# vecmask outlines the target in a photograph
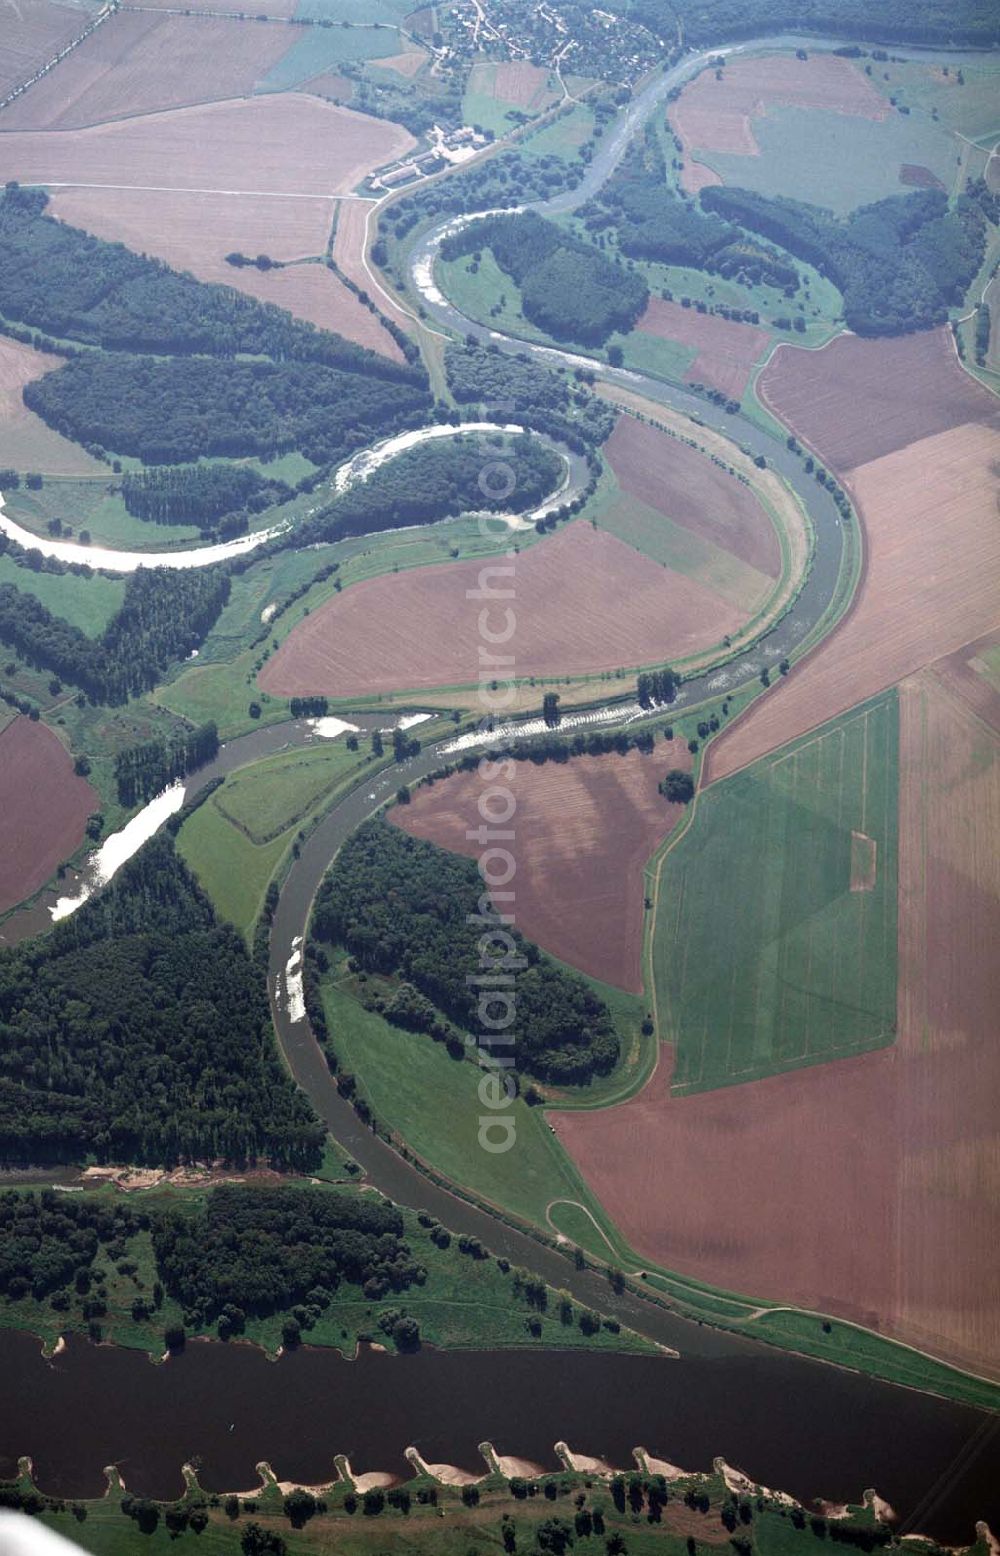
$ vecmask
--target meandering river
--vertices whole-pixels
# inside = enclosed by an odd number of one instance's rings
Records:
[[[196,1457],[209,1490],[244,1489],[254,1484],[253,1465],[266,1457],[281,1476],[317,1484],[332,1477],[334,1453],[348,1453],[356,1471],[377,1468],[407,1473],[402,1450],[413,1442],[426,1458],[479,1470],[476,1443],[490,1438],[498,1449],[556,1467],[551,1445],[560,1437],[576,1449],[627,1467],[635,1444],[690,1469],[707,1469],[718,1454],[764,1483],[810,1499],[855,1500],[873,1484],[907,1521],[944,1542],[969,1542],[977,1517],[1000,1523],[996,1457],[1000,1418],[800,1358],[685,1320],[629,1291],[612,1300],[606,1281],[594,1271],[577,1271],[562,1254],[432,1183],[366,1127],[338,1092],[297,1000],[290,1000],[286,969],[306,928],[311,902],[334,853],[350,833],[387,798],[402,776],[396,768],[349,793],[312,831],[284,883],[271,932],[269,983],[278,1038],[289,1066],[342,1146],[361,1164],[369,1181],[398,1203],[428,1209],[457,1232],[469,1232],[506,1256],[680,1353],[680,1359],[530,1352],[432,1353],[402,1359],[366,1352],[350,1364],[333,1353],[304,1349],[273,1365],[249,1346],[202,1344],[156,1369],[137,1353],[73,1341],[62,1355],[47,1363],[32,1337],[0,1331],[0,1473],[10,1473],[18,1454],[31,1454],[41,1488],[68,1496],[97,1493],[104,1463],[119,1463],[130,1489],[166,1497],[181,1491],[180,1463]],[[708,672],[681,687],[677,708],[748,680],[803,640],[828,609],[839,573],[844,535],[830,494],[810,480],[785,446],[742,418],[719,417],[694,396],[641,375],[602,367],[601,374],[674,408],[714,422],[776,468],[807,503],[817,535],[812,569],[794,607],[767,638],[720,671]],[[702,63],[686,59],[640,92],[602,143],[579,187],[536,207],[549,213],[575,208],[606,180],[632,135],[667,92]],[[432,284],[438,229],[419,244],[412,264],[429,313],[451,328],[545,359],[592,365],[586,358],[496,334],[457,313]],[[189,791],[284,740],[306,739],[305,726],[280,726],[229,743],[216,763],[188,780]],[[153,556],[78,548],[70,558],[124,571],[148,565],[203,566],[209,549]],[[412,782],[442,763],[442,745],[406,763],[403,775]],[[51,555],[56,544],[30,535],[0,513],[0,530]],[[819,40],[782,37],[740,44],[739,51],[764,46],[823,46]],[[236,553],[264,537],[241,537]]]

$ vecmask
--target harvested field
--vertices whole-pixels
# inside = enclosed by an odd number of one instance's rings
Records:
[[[333,257],[344,274],[361,288],[373,295],[382,311],[404,329],[413,330],[413,321],[404,310],[374,286],[372,278],[364,268],[363,259],[367,219],[370,207],[364,203],[351,201],[339,203],[333,250]]]
[[[269,271],[229,266],[224,255],[234,251],[254,256],[264,252],[277,261],[324,253],[333,216],[333,201],[321,199],[286,200],[269,195],[224,197],[198,193],[74,188],[55,191],[51,204],[52,214],[110,241],[119,241],[136,251],[154,255],[179,269],[189,270],[202,280],[229,285],[395,359],[401,359],[401,352],[379,322],[335,275],[321,264],[299,264]]]
[[[690,827],[662,862],[654,892],[653,970],[659,1033],[676,1043],[675,1089],[696,1090],[725,1086],[862,1052],[893,1040],[896,1015],[896,855],[897,709],[892,693],[829,724],[700,796]]]
[[[1000,634],[992,633],[940,660],[930,667],[930,673],[951,696],[961,701],[984,722],[1000,734]]]
[[[480,600],[466,595],[478,589],[481,567],[512,567],[514,573],[486,579],[487,586],[516,589],[516,631],[500,652],[515,656],[517,677],[572,675],[683,658],[737,630],[740,617],[731,606],[693,581],[656,566],[615,537],[578,521],[510,562],[475,561],[431,566],[363,581],[335,596],[296,627],[260,673],[261,688],[277,695],[323,694],[342,697],[475,683],[479,675]],[[494,605],[489,620],[493,632],[507,630],[506,605]]]
[[[239,101],[208,104],[75,130],[44,132],[20,131],[0,136],[0,178],[44,183],[103,184],[225,192],[324,195],[352,189],[370,169],[409,149],[415,141],[403,128],[302,94],[289,93]]]
[[[100,807],[99,796],[86,780],[75,775],[71,757],[55,734],[44,725],[20,716],[0,733],[0,813],[3,817],[3,847],[0,851],[0,913],[5,911],[38,890],[82,842],[87,818]]]
[[[542,67],[531,64],[526,61],[501,61],[495,66],[494,93],[497,98],[518,107],[525,108],[537,107],[542,100],[555,95],[549,87],[549,72]]]
[[[1000,1005],[1000,968],[994,951],[1000,937],[1000,749],[996,738],[964,704],[943,691],[936,674],[925,672],[900,687],[899,910],[899,1033],[894,1047],[720,1091],[679,1098],[670,1088],[672,1050],[664,1045],[661,1066],[645,1091],[627,1104],[604,1112],[549,1114],[558,1134],[609,1213],[638,1250],[672,1269],[751,1296],[798,1304],[854,1320],[979,1372],[1000,1377],[1000,1317],[993,1299],[995,1251],[1000,1234],[1000,1127],[997,1120],[995,1014]],[[670,1191],[650,1195],[650,1181]]]
[[[721,548],[770,578],[778,577],[781,570],[780,546],[771,521],[750,490],[699,452],[659,428],[639,422],[634,416],[621,415],[604,451],[622,489],[713,545]]]
[[[996,735],[929,673],[901,686],[900,899],[900,1046],[909,1077],[907,1101],[915,1124],[901,1162],[900,1243],[912,1247],[923,1279],[903,1287],[900,1317],[912,1333],[932,1335],[947,1324],[951,1343],[973,1354],[1000,1354],[995,1305],[990,1303],[988,1275],[975,1284],[982,1250],[996,1250],[1000,1176],[1000,1130],[996,1110],[996,1018],[1000,1005],[1000,849],[1000,744]]]
[[[685,309],[679,304],[652,297],[635,328],[654,336],[696,348],[698,354],[688,369],[687,378],[718,389],[734,399],[740,399],[747,384],[751,369],[769,342],[768,332],[755,326],[697,312],[694,308]]]
[[[35,0],[28,6],[11,0],[0,0],[0,98],[31,77],[39,69],[83,32],[93,18],[95,7],[58,3],[54,0]]]
[[[92,33],[71,55],[3,112],[4,130],[68,129],[213,100],[248,96],[274,63],[294,42],[294,29],[216,17],[119,11]]]
[[[668,803],[656,788],[668,766],[690,770],[691,756],[681,744],[658,746],[655,754],[583,756],[566,763],[515,762],[505,782],[515,797],[517,823],[511,847],[517,866],[516,926],[546,951],[593,977],[637,993],[642,991],[643,870],[651,854],[682,817],[685,807]],[[480,827],[478,803],[485,786],[477,773],[460,773],[416,791],[409,806],[393,808],[390,818],[410,834],[474,858],[480,847],[468,841],[467,831]]]
[[[997,521],[996,477],[997,435],[985,422],[974,422],[924,438],[853,470],[849,485],[864,523],[867,545],[866,570],[851,610],[823,645],[799,664],[782,683],[755,704],[708,749],[706,777],[709,782],[725,777],[820,723],[1000,625],[1000,526]],[[991,400],[986,390],[973,389],[978,399]]]
[[[349,78],[335,72],[325,72],[302,84],[300,90],[310,92],[324,98],[349,101],[354,93],[354,82]]]
[[[829,54],[811,54],[806,62],[784,55],[732,60],[726,64],[722,80],[716,80],[714,70],[704,70],[683,92],[668,112],[669,124],[685,145],[685,188],[692,192],[707,182],[693,154],[699,150],[750,155],[760,154],[750,121],[767,113],[769,107],[776,105],[823,109],[875,120],[885,119],[890,108],[860,70],[851,61]],[[709,182],[719,182],[713,173]]]
[[[84,475],[101,472],[105,467],[78,446],[51,429],[23,404],[22,393],[24,385],[63,365],[63,359],[5,337],[0,337],[0,458],[3,464],[23,472],[35,471],[53,475]]]
[[[379,69],[388,69],[407,78],[413,78],[427,61],[429,57],[427,53],[420,49],[411,47],[397,54],[379,58],[377,64]]]
[[[966,373],[957,360],[949,331],[945,327],[890,339],[868,339],[844,334],[817,351],[781,344],[758,379],[758,392],[765,405],[842,476],[858,466],[963,423],[979,422],[1000,432],[1000,402]]]
[[[918,188],[934,188],[941,189],[945,187],[943,183],[933,171],[923,165],[906,163],[900,166],[899,181],[903,186]]]

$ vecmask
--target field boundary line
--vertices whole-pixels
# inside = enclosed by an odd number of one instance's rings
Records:
[[[243,198],[264,198],[345,201],[355,201],[370,205],[378,204],[374,197],[348,192],[317,191],[312,193],[293,191],[240,189],[227,189],[181,186],[155,186],[70,180],[42,179],[26,184],[28,188],[76,188],[118,191],[208,195]]]

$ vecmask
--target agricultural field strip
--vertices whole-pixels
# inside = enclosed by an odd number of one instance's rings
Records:
[[[84,188],[156,193],[176,193],[205,194],[217,196],[281,198],[292,200],[306,200],[355,201],[365,204],[373,205],[378,203],[379,197],[368,196],[350,192],[325,192],[321,193],[294,191],[242,189],[227,189],[173,185],[155,185],[89,182],[80,180],[54,180],[46,178],[35,182],[46,188]]]
[[[687,1061],[695,1035],[694,1011],[683,1009],[688,978],[688,957],[699,950],[684,928],[690,908],[688,894],[690,865],[683,857],[676,867],[680,874],[675,901],[666,903],[665,944],[683,947],[677,983],[673,990],[666,981],[662,1001],[672,1013],[668,1028],[680,1036],[678,1092],[705,1081],[705,1041],[716,1041],[720,1026],[726,1027],[726,1055],[721,1067],[717,1059],[710,1067],[709,1084],[718,1084],[721,1075],[729,1083],[753,1077],[770,1068],[771,1052],[760,1053],[759,1036],[797,1028],[804,1040],[795,1052],[778,1055],[780,1069],[810,1062],[830,1046],[829,1039],[817,1050],[811,1029],[812,1003],[808,998],[793,1020],[785,1013],[791,981],[781,971],[783,929],[775,921],[772,934],[759,937],[760,948],[774,979],[768,978],[771,999],[775,985],[780,991],[780,1007],[769,1012],[760,1008],[762,980],[755,978],[753,1030],[756,1034],[746,1063],[737,1061],[731,1049],[736,1008],[746,1008],[745,967],[738,957],[730,958],[726,1010],[715,1006],[711,1022],[706,1012],[698,1038],[698,1064]],[[788,781],[780,789],[793,797],[800,788],[811,797],[836,794],[836,827],[845,834],[855,827],[863,832],[870,823],[867,791],[869,746],[879,733],[869,728],[872,717],[885,718],[885,706],[882,702],[798,742],[783,755],[765,761],[765,775],[788,770]],[[865,988],[871,953],[878,957],[889,942],[889,917],[893,907],[888,889],[881,893],[880,921],[873,933],[869,903],[855,901],[853,909],[858,920],[858,940],[853,967],[843,967],[841,936],[835,935],[836,948],[830,988]],[[855,746],[860,724],[861,792],[853,790],[861,809],[846,817],[844,771],[849,741]],[[876,1033],[869,1030],[854,1044],[834,1043],[836,1056],[873,1047],[891,1035],[895,1025],[891,1018]],[[879,836],[884,845],[894,840],[892,783],[885,782],[883,789]],[[784,828],[788,819],[779,791],[765,821],[769,828]],[[776,831],[769,847],[759,849],[759,861],[784,857],[786,839]],[[651,934],[657,937],[659,893],[666,858],[670,848],[658,859]],[[802,983],[811,986],[815,923],[809,931]],[[822,745],[833,740],[838,748],[835,775],[829,763],[818,766]],[[766,891],[766,868],[759,911],[775,913],[780,905],[780,897]],[[893,848],[883,849],[879,867],[893,874]],[[687,827],[671,842],[675,845],[697,825],[692,814]],[[809,810],[831,821],[828,809],[812,805]],[[823,789],[823,769],[833,778],[833,790]],[[658,994],[661,980],[657,978],[653,952],[653,993]],[[692,970],[697,982],[705,981],[700,962]],[[884,740],[891,746],[891,724],[885,719]],[[885,751],[879,770],[888,770]],[[696,987],[694,999],[704,1005]]]
[[[759,470],[748,456],[723,436],[691,423],[682,413],[673,412],[633,391],[601,383],[597,389],[604,397],[643,417],[662,430],[684,439],[694,438],[702,451],[747,476],[751,487],[775,527],[782,553],[782,573],[767,604],[732,640],[759,635],[788,608],[797,594],[805,576],[813,546],[811,519],[792,490],[771,470]],[[710,664],[714,654],[684,661],[685,668],[691,670]]]

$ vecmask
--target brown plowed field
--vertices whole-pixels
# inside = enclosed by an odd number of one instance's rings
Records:
[[[107,469],[79,447],[50,428],[23,404],[22,391],[26,384],[63,365],[63,358],[33,348],[5,337],[0,337],[0,463],[24,472],[33,471],[54,475],[87,475]]]
[[[931,667],[931,671],[944,690],[964,703],[968,709],[1000,734],[1000,691],[993,683],[988,673],[984,674],[978,656],[985,650],[996,650],[1000,642],[1000,634],[992,633],[976,642],[965,645],[958,651],[938,661]]]
[[[699,452],[661,430],[623,414],[604,449],[623,491],[667,515],[670,519],[769,576],[778,577],[781,570],[780,547],[771,522],[750,490]]]
[[[72,129],[114,119],[208,101],[249,95],[275,62],[287,51],[297,36],[290,28],[213,17],[119,11],[87,38],[71,55],[3,112],[4,130]]]
[[[120,241],[136,251],[151,254],[206,281],[228,285],[257,298],[288,309],[295,315],[398,360],[403,355],[377,319],[325,265],[309,264],[262,272],[253,267],[235,268],[226,263],[224,255],[234,251],[253,256],[263,252],[278,260],[324,253],[332,218],[333,201],[319,198],[288,200],[266,195],[221,197],[207,194],[75,188],[56,191],[50,204],[52,213],[109,241]]]
[[[325,195],[352,189],[370,169],[412,147],[414,138],[400,127],[306,95],[286,93],[256,98],[207,104],[74,130],[44,132],[18,131],[0,136],[0,179],[18,178],[26,182],[96,184],[253,193]]]
[[[495,65],[494,95],[497,99],[521,108],[539,107],[547,98],[555,102],[558,94],[548,89],[549,73],[545,68],[524,61],[501,61]]]
[[[697,583],[654,564],[615,537],[579,521],[519,556],[515,562],[515,600],[494,605],[486,625],[493,633],[505,631],[508,602],[516,615],[516,629],[509,642],[495,652],[514,655],[517,677],[573,675],[683,658],[737,630],[741,618],[733,607]],[[476,589],[483,560],[431,566],[366,580],[335,596],[296,627],[261,672],[259,685],[277,695],[323,694],[340,697],[473,683],[479,678],[480,601],[465,596]]]
[[[42,724],[20,716],[0,734],[0,814],[3,818],[3,845],[0,851],[0,913],[27,897],[40,888],[81,843],[88,816],[99,808],[99,797],[86,780],[75,775],[71,757],[53,732]]]
[[[1000,402],[959,367],[948,329],[943,328],[890,339],[869,339],[843,334],[818,351],[781,344],[758,380],[758,392],[766,405],[842,476],[854,468],[963,423],[980,422],[1000,432]]]
[[[346,276],[375,299],[380,309],[404,329],[412,331],[414,322],[405,311],[376,289],[362,262],[365,238],[366,219],[369,207],[361,202],[349,201],[339,203],[333,251],[333,257]]]
[[[706,781],[723,777],[1000,625],[1000,545],[995,476],[998,437],[987,424],[971,423],[927,438],[855,469],[849,483],[864,524],[868,563],[852,609],[830,637],[709,747]]]
[[[899,955],[898,1039],[893,1048],[755,1082],[680,1098],[670,1095],[671,1049],[664,1047],[659,1069],[641,1096],[611,1111],[549,1115],[589,1184],[638,1252],[665,1266],[752,1297],[788,1302],[849,1318],[976,1371],[1000,1377],[1000,1317],[994,1300],[995,1252],[1000,1235],[1000,1120],[996,1107],[996,1013],[1000,1006],[1000,850],[1000,739],[942,681],[940,664],[900,686]]]
[[[643,869],[651,854],[684,814],[684,807],[666,802],[656,787],[669,766],[690,770],[691,758],[681,742],[673,742],[646,756],[634,749],[624,756],[579,757],[568,763],[513,762],[503,784],[516,798],[516,812],[503,828],[514,833],[509,845],[516,861],[516,927],[550,953],[596,978],[637,993],[642,991]],[[477,803],[488,786],[476,772],[460,773],[415,792],[410,806],[394,807],[390,818],[410,834],[476,859],[482,850],[465,835],[482,825]]]
[[[409,48],[398,54],[382,57],[377,60],[377,66],[382,69],[390,69],[407,78],[411,78],[416,75],[429,58],[428,54],[420,48]]]
[[[547,1115],[588,1183],[638,1253],[672,1270],[753,1297],[798,1305],[849,1319],[993,1376],[1000,1376],[1000,1318],[991,1293],[1000,1219],[996,1183],[1000,1162],[994,1098],[995,1046],[958,1035],[923,1052],[917,1042],[737,1086],[676,1099],[670,1095],[671,1049],[665,1044],[657,1072],[640,1096],[613,1109]]]
[[[32,0],[31,5],[4,3],[0,23],[0,97],[31,77],[37,70],[82,32],[93,18],[93,12],[80,6],[54,3],[50,0]]]
[[[706,181],[703,166],[692,160],[692,153],[700,150],[749,155],[760,154],[750,121],[765,114],[771,105],[825,109],[878,120],[887,117],[889,107],[859,69],[846,59],[827,54],[812,54],[806,62],[787,55],[732,60],[726,64],[721,81],[716,80],[714,70],[704,70],[684,91],[668,112],[670,126],[684,143],[685,161],[684,186],[690,193],[707,182],[720,182],[714,174]]]
[[[734,399],[741,398],[752,368],[770,339],[766,331],[755,326],[697,312],[694,308],[685,309],[679,304],[652,297],[636,327],[645,333],[696,348],[698,353],[686,373],[687,379],[717,388]]]

